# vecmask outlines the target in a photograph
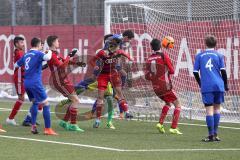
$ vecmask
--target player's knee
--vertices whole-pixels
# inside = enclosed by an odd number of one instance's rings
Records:
[[[97,107],[99,105],[103,105],[104,102],[103,99],[98,99],[97,102]]]
[[[74,95],[71,97],[71,101],[76,104],[79,104],[80,102],[79,98],[76,96],[78,95]]]
[[[49,106],[49,104],[48,100],[44,100],[42,103],[43,106]]]

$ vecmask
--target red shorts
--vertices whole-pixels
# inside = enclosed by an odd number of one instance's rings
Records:
[[[58,83],[58,82],[53,83],[54,86],[56,90],[62,94],[63,96],[68,97],[70,95],[75,94],[75,89],[73,85],[70,81],[66,80],[64,81],[62,81]]]
[[[161,92],[160,91],[155,89],[154,91],[158,97],[166,103],[172,103],[177,100],[177,98],[175,92],[172,90],[166,91],[165,93]]]
[[[108,73],[103,74],[103,73],[99,75],[97,79],[98,83],[98,89],[100,90],[104,90],[104,92],[107,88],[108,82],[110,82],[111,83],[113,87],[121,87],[122,84],[120,76],[118,72],[114,72],[116,73],[112,73],[106,74]]]
[[[15,76],[14,77],[14,83],[16,91],[16,92],[18,95],[22,95],[25,94],[24,82],[23,78],[20,78],[20,79]]]

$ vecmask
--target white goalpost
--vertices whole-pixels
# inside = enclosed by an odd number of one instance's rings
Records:
[[[183,107],[181,117],[188,119],[204,120],[205,116],[205,109],[203,106],[199,88],[193,76],[193,68],[194,58],[196,54],[205,49],[204,42],[204,37],[208,34],[214,34],[217,38],[217,50],[225,55],[225,62],[230,90],[225,97],[225,102],[222,107],[222,121],[240,123],[240,89],[239,58],[240,46],[239,42],[240,34],[240,2],[236,0],[154,0],[105,0],[105,34],[112,33],[120,33],[127,29],[133,30],[135,34],[135,38],[129,51],[130,55],[134,58],[134,62],[131,66],[131,70],[128,77],[132,83],[130,88],[128,84],[124,90],[125,96],[129,103],[130,110],[138,119],[157,120],[163,104],[151,90],[150,84],[144,80],[144,63],[151,51],[149,44],[153,37],[161,39],[165,36],[172,36],[175,40],[175,47],[170,50],[164,50],[170,57],[173,63],[175,69],[175,73],[172,77],[173,87]]]

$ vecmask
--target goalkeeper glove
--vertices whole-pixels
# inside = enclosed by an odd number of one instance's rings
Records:
[[[73,50],[68,54],[70,57],[74,57],[74,56],[78,51],[78,49],[74,48],[75,49],[71,49]]]
[[[76,62],[76,65],[83,67],[86,67],[86,63],[82,62]]]

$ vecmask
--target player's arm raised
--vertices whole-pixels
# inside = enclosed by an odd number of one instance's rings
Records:
[[[14,65],[14,71],[17,67],[18,68],[24,65],[24,56],[18,60]]]

